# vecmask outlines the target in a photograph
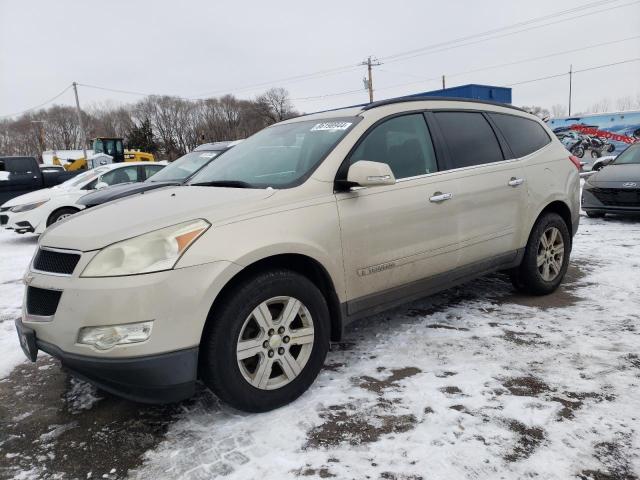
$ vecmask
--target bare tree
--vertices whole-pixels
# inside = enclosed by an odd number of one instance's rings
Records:
[[[620,111],[625,111],[630,110],[634,108],[634,100],[632,96],[630,95],[626,95],[628,96],[619,97],[616,102],[617,109]]]
[[[255,106],[257,111],[267,122],[272,123],[279,122],[297,115],[289,98],[288,90],[281,88],[272,88],[256,98]]]
[[[549,117],[550,113],[548,109],[538,106],[523,106],[522,109],[528,112],[541,118]]]
[[[174,159],[191,150],[201,143],[245,138],[273,123],[296,115],[290,101],[286,90],[274,88],[266,92],[255,100],[242,100],[231,95],[194,101],[172,96],[148,96],[135,104],[121,105],[105,104],[93,106],[82,113],[89,138],[99,136],[122,137],[128,145],[128,134],[140,136],[140,130],[144,125],[144,135],[152,139],[161,158]],[[0,121],[0,154],[13,154],[36,155],[43,149],[79,149],[82,145],[75,109],[69,106],[55,105],[49,108],[15,118]],[[138,137],[135,143],[141,143]]]
[[[553,117],[562,117],[567,115],[567,111],[566,107],[562,104],[554,104],[551,108],[552,113]]]
[[[611,102],[609,98],[605,97],[606,98],[603,98],[599,101],[589,107],[589,111],[592,113],[598,113],[607,112],[611,111]]]

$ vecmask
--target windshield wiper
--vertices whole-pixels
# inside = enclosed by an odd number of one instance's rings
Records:
[[[196,186],[207,186],[220,187],[241,188],[253,188],[252,185],[246,182],[237,180],[215,180],[213,181],[193,183],[189,185]]]

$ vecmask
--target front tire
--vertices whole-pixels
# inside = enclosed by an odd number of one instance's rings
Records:
[[[567,270],[571,246],[571,237],[567,226],[562,217],[555,213],[547,213],[540,217],[535,224],[529,237],[522,263],[511,272],[511,280],[516,289],[532,295],[543,295],[550,294],[558,288]]]
[[[205,384],[223,401],[238,409],[250,412],[264,412],[280,407],[294,400],[307,390],[320,372],[329,348],[330,336],[330,319],[326,300],[318,288],[307,278],[297,273],[284,269],[262,273],[239,284],[224,296],[222,303],[212,314],[204,333],[200,348],[200,375]]]
[[[65,207],[57,210],[52,213],[47,220],[47,227],[57,222],[65,219],[78,212],[80,210],[73,208],[69,207]]]

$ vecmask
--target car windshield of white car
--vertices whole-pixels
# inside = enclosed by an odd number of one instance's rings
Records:
[[[308,178],[335,146],[360,119],[356,117],[341,117],[318,120],[310,120],[274,125],[263,130],[226,152],[195,175],[188,185],[204,185],[241,188],[289,188],[300,184]]]
[[[107,171],[109,169],[105,167],[101,167],[95,169],[89,170],[78,175],[66,181],[59,185],[60,188],[64,188],[71,189],[78,187],[86,183],[91,181],[101,174]]]
[[[213,158],[217,157],[220,152],[216,151],[194,151],[183,156],[173,162],[148,179],[149,182],[182,182],[205,165],[210,162]]]
[[[614,162],[616,165],[623,164],[640,164],[640,144],[636,144],[629,147],[624,151],[616,158]]]

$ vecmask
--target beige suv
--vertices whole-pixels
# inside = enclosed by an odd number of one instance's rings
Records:
[[[118,395],[144,402],[172,402],[191,395],[198,378],[229,404],[247,411],[266,411],[293,401],[311,385],[321,368],[331,341],[338,341],[346,323],[497,270],[509,270],[516,288],[535,295],[548,294],[558,287],[565,273],[579,217],[579,164],[539,119],[518,109],[503,105],[451,99],[408,100],[399,99],[295,118],[266,128],[218,158],[184,186],[166,188],[112,202],[74,216],[48,229],[42,236],[27,276],[22,320],[16,323],[25,353],[33,360],[40,349],[58,358],[71,371]]]

